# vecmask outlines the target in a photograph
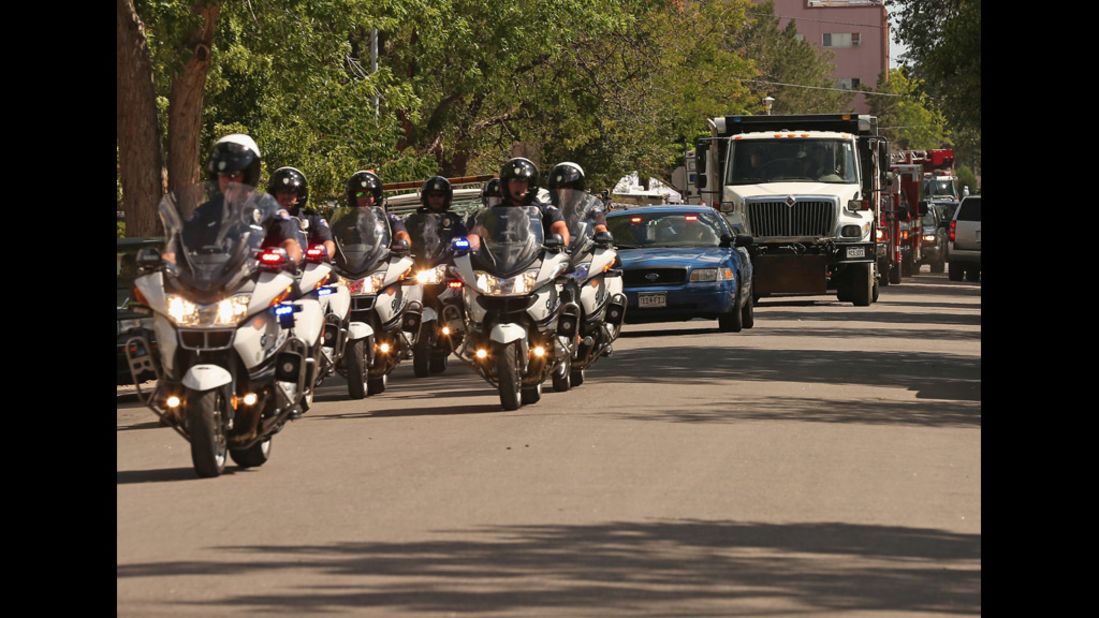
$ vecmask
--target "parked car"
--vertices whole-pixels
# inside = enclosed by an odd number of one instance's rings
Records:
[[[143,334],[153,348],[152,353],[155,358],[156,346],[152,325],[153,321],[150,315],[134,309],[133,302],[134,279],[139,275],[136,262],[137,253],[146,246],[158,249],[164,244],[162,238],[118,238],[117,244],[116,345],[117,371],[117,385],[131,384],[133,381],[125,351],[125,347],[129,338],[137,334]],[[145,381],[157,377],[151,372],[146,372],[138,376],[139,380]]]
[[[969,195],[962,200],[951,222],[949,230],[949,279],[955,281],[960,281],[964,275],[967,281],[979,282],[981,270],[981,195]]]
[[[946,229],[948,222],[942,215],[941,205],[932,203],[928,208],[927,213],[922,217],[921,254],[920,264],[929,264],[931,273],[944,273],[946,263]]]
[[[751,259],[746,248],[752,241],[750,236],[735,234],[723,216],[707,206],[665,205],[615,210],[607,214],[607,223],[618,247],[629,309],[626,313],[627,322],[685,321],[695,318],[717,319],[721,331],[736,332],[754,325]]]

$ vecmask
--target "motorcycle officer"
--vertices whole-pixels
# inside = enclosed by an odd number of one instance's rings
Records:
[[[306,207],[308,196],[308,184],[303,172],[293,167],[285,166],[275,170],[268,182],[267,192],[274,197],[281,207],[293,217],[297,217],[301,221],[307,235],[307,241],[310,246],[320,244],[324,246],[330,259],[335,258],[335,246],[330,228],[327,222],[316,210]]]

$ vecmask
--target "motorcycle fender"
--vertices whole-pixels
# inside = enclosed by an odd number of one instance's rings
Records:
[[[259,313],[270,307],[273,300],[293,283],[293,277],[283,272],[262,272],[257,280],[248,309],[249,314]]]
[[[331,266],[325,263],[307,263],[301,278],[299,286],[304,293],[315,289],[320,281],[332,271]]]
[[[414,262],[411,257],[407,256],[396,260],[390,260],[383,285],[388,286],[396,282],[412,268]]]
[[[430,307],[425,307],[422,314],[421,323],[425,323],[435,321],[439,318],[434,308]]]
[[[371,326],[362,322],[351,322],[349,326],[349,340],[355,340],[364,339],[374,334],[374,332]]]
[[[294,313],[295,319],[294,332],[296,336],[304,341],[310,347],[314,345],[318,339],[323,328],[324,322],[323,314],[319,302],[314,299],[301,299],[293,302],[294,304],[302,307],[302,311]]]
[[[193,365],[186,373],[183,378],[182,382],[185,387],[194,391],[203,392],[231,383],[232,377],[230,373],[225,369],[219,366],[210,364]]]
[[[613,249],[599,249],[594,253],[591,264],[589,268],[589,277],[604,272],[613,264],[617,254]]]
[[[174,362],[178,341],[177,331],[172,322],[167,317],[159,313],[154,314],[153,329],[156,336],[156,340],[161,360],[161,366],[168,375],[174,375]]]
[[[463,303],[470,320],[478,325],[483,322],[487,312],[476,300],[479,294],[467,286],[463,286]]]
[[[560,301],[557,290],[554,286],[548,286],[539,293],[536,300],[531,307],[527,309],[527,312],[535,322],[541,323],[549,319],[551,315],[556,309]]]
[[[623,277],[603,278],[607,289],[607,294],[612,297],[623,292]]]
[[[272,313],[268,311],[256,315],[249,319],[244,325],[237,329],[233,342],[233,346],[247,368],[251,369],[260,364],[278,348],[286,336],[280,337],[280,329],[277,319]]]
[[[464,285],[462,290],[468,290],[475,287],[476,277],[473,270],[469,255],[455,257],[454,264]]]
[[[328,301],[328,311],[342,319],[346,318],[350,308],[351,298],[350,293],[345,285],[339,285],[334,293],[326,297]]]
[[[134,281],[134,285],[147,299],[149,308],[156,313],[161,314],[167,314],[167,307],[166,294],[164,290],[163,273],[159,271],[138,277]]]
[[[496,324],[492,329],[490,335],[490,340],[498,343],[505,344],[518,340],[525,340],[527,335],[526,331],[521,325],[510,323]]]
[[[601,305],[607,298],[605,281],[603,277],[591,280],[592,281],[598,281],[598,285],[593,288],[590,281],[581,288],[580,303],[583,315],[588,316],[594,315],[598,310]]]

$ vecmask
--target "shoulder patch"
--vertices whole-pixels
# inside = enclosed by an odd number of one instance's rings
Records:
[[[279,209],[276,214],[279,218],[286,220],[290,220],[290,215],[286,209]]]

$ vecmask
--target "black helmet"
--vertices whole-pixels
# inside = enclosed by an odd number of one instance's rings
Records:
[[[377,175],[371,172],[363,170],[355,173],[347,182],[347,192],[346,194],[349,206],[353,208],[357,206],[356,198],[357,194],[364,192],[371,192],[374,196],[376,206],[382,206],[384,202],[383,189],[383,183]]]
[[[562,162],[553,167],[549,175],[547,186],[551,193],[556,189],[561,188],[569,188],[584,191],[586,187],[586,178],[583,170],[578,164],[571,162]]]
[[[259,182],[261,156],[258,147],[252,138],[244,134],[232,134],[223,137],[217,141],[210,156],[207,166],[209,180],[216,182],[219,174],[226,174],[239,171],[244,173],[241,183],[255,188]]]
[[[501,198],[500,185],[500,178],[493,178],[487,182],[482,191],[481,197],[483,205],[486,207],[490,207],[490,199],[493,199],[498,204]]]
[[[508,182],[513,179],[526,179],[529,183],[528,193],[523,205],[529,204],[533,202],[538,192],[538,169],[528,158],[516,157],[506,162],[502,167],[500,173],[500,192],[504,198],[508,200]]]
[[[294,167],[284,166],[276,170],[271,176],[267,185],[267,192],[273,196],[280,191],[291,191],[295,193],[299,199],[297,207],[299,210],[304,208],[308,198],[308,186],[307,181],[303,173]]]
[[[429,208],[428,197],[429,192],[436,192],[443,193],[445,197],[444,206],[444,210],[449,210],[453,196],[453,189],[449,181],[445,178],[441,176],[434,176],[426,180],[421,188],[420,199],[423,206]]]

